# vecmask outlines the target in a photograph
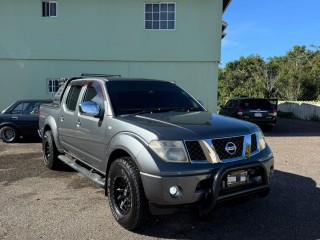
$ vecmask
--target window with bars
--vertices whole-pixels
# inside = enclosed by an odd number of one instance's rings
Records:
[[[57,2],[55,1],[42,1],[42,17],[57,17]]]
[[[145,29],[148,30],[175,30],[176,26],[176,3],[168,3],[162,2],[164,3],[146,3],[145,6]]]
[[[59,84],[59,80],[57,79],[47,79],[47,89],[48,93],[56,93],[58,90],[60,86]]]

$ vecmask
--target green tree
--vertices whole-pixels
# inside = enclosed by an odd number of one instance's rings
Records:
[[[247,57],[242,57],[238,60],[227,63],[224,68],[219,69],[219,81],[218,88],[219,104],[223,104],[227,100],[236,96],[246,96],[272,98],[276,97],[285,100],[311,100],[320,99],[320,47],[315,46],[311,46],[311,49],[307,49],[306,46],[295,46],[283,56],[269,58],[265,61],[260,55],[251,55]]]
[[[261,68],[265,64],[263,59],[258,55],[252,55],[247,57],[242,57],[238,60],[228,63],[225,68],[219,69],[219,85],[218,83],[219,91],[218,89],[219,97],[219,104],[221,104],[227,100],[232,97],[239,96],[257,96],[262,97],[263,82],[262,82],[260,77],[257,76],[258,69]]]

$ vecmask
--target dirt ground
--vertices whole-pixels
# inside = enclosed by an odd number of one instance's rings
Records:
[[[254,200],[244,203],[235,203],[219,207],[211,221],[198,221],[189,213],[181,213],[173,215],[152,218],[145,227],[134,233],[125,230],[116,223],[109,209],[107,199],[104,195],[104,190],[80,174],[73,171],[49,171],[42,162],[41,144],[33,141],[25,141],[21,143],[7,144],[0,142],[0,239],[33,239],[180,239],[316,239],[320,239],[320,122],[314,122],[298,120],[280,119],[274,131],[265,134],[267,142],[273,150],[275,157],[275,172],[271,182],[271,192],[267,198]]]

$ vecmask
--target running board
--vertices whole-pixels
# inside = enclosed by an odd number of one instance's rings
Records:
[[[100,186],[104,188],[105,186],[105,178],[104,178],[100,175],[91,171],[88,169],[80,165],[74,160],[64,155],[59,155],[58,157],[61,161],[69,166],[78,172],[89,178],[91,180]]]

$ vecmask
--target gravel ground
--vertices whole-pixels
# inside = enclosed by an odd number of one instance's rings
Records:
[[[134,233],[125,230],[116,223],[109,209],[107,199],[104,195],[104,190],[73,170],[60,172],[47,170],[42,163],[41,143],[27,142],[12,144],[6,144],[0,141],[0,239],[104,239],[229,239],[320,239],[320,123],[296,120],[280,119],[277,127],[271,132],[266,134],[266,140],[274,152],[276,160],[276,171],[271,182],[272,188],[271,192],[267,198],[254,200],[244,203],[234,203],[217,208],[215,215],[210,221],[197,221],[188,213],[157,217],[152,218],[144,228]]]

